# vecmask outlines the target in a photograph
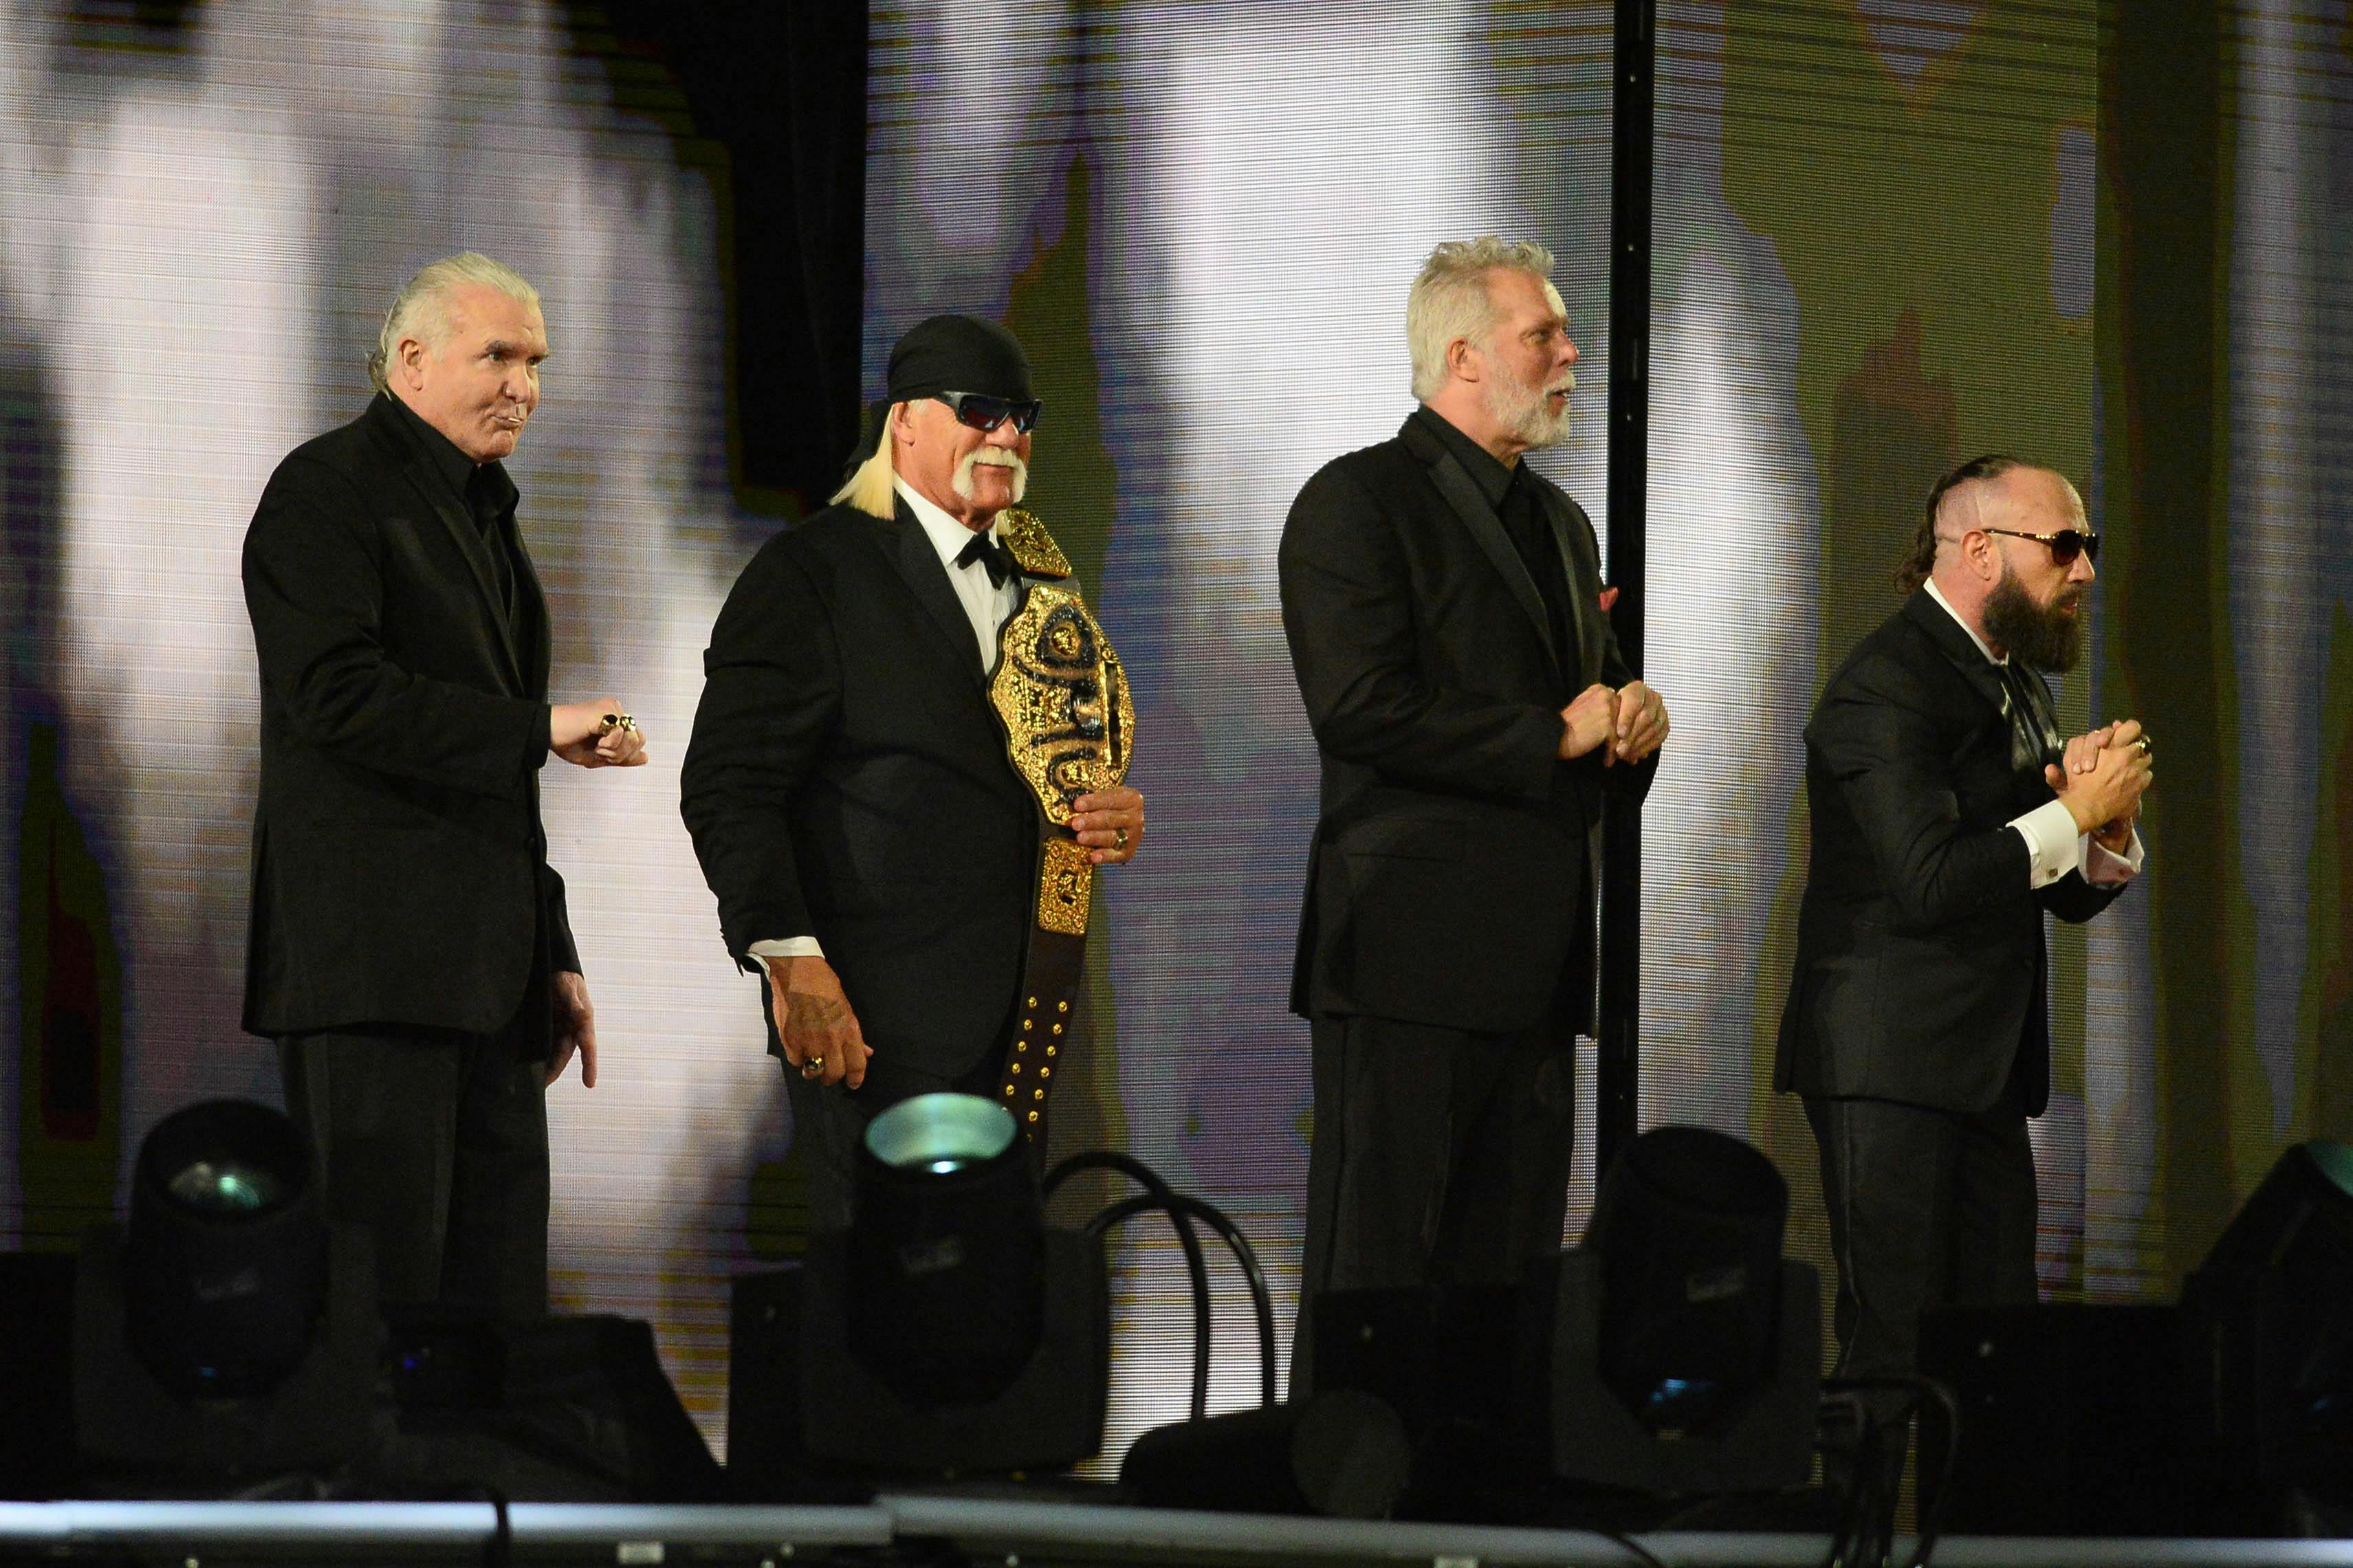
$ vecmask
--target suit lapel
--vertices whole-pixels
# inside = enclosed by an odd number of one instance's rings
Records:
[[[445,498],[446,486],[436,483],[422,457],[407,456],[402,464],[406,478],[447,530],[468,565],[505,657],[507,668],[520,689],[524,689],[523,674],[512,628],[497,586],[489,551],[491,545],[479,527],[452,501]]]
[[[1408,439],[1422,456],[1441,495],[1489,559],[1534,626],[1556,675],[1562,668],[1561,651],[1554,647],[1547,616],[1539,591],[1493,509],[1459,462],[1433,440],[1409,426]]]
[[[523,671],[527,680],[525,694],[543,699],[548,690],[552,668],[552,620],[547,612],[545,594],[527,549],[522,545],[519,520],[515,524],[514,564],[517,572],[518,607],[522,620],[534,630],[529,647],[532,668]]]
[[[1936,647],[1988,704],[1996,717],[2005,717],[2008,710],[2007,687],[2000,669],[1987,658],[1965,627],[1922,587],[1915,592],[1904,607]]]
[[[972,625],[946,576],[941,559],[924,530],[902,501],[898,504],[895,521],[896,544],[892,553],[893,566],[944,638],[957,664],[976,685],[986,680]]]
[[[1598,555],[1588,546],[1593,538],[1590,522],[1576,510],[1575,501],[1547,483],[1539,485],[1537,492],[1556,549],[1560,552],[1570,598],[1568,612],[1577,645],[1578,661],[1570,684],[1580,689],[1589,679],[1599,678],[1606,631],[1600,611],[1600,568]],[[1573,518],[1583,526],[1572,526]]]

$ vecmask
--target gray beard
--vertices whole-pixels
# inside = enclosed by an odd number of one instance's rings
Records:
[[[1571,410],[1566,403],[1556,416],[1547,412],[1543,387],[1499,380],[1489,383],[1488,411],[1514,439],[1531,450],[1551,447],[1564,441],[1570,432]]]
[[[2002,577],[1989,595],[1982,609],[1987,637],[2030,668],[2061,674],[2073,669],[2081,660],[2086,629],[2083,615],[2067,616],[2059,607],[2063,599],[2048,607],[2037,605],[2006,564]]]

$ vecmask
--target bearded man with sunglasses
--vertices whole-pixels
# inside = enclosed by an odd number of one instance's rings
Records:
[[[1009,1100],[1008,1058],[1039,939],[1039,797],[1014,763],[989,692],[1003,626],[1068,567],[1035,520],[1019,511],[1039,405],[1022,346],[1000,325],[952,314],[921,321],[895,344],[871,447],[829,506],[768,542],[744,569],[718,617],[705,658],[706,683],[682,773],[682,813],[713,894],[729,952],[764,982],[770,1049],[782,1060],[816,1228],[846,1227],[853,1156],[867,1122],[892,1103],[944,1089]],[[1145,833],[1143,795],[1122,784],[1071,799],[1065,853],[1090,868],[1132,860]],[[1035,1030],[1068,1037],[1060,1020]]]
[[[2080,657],[2097,544],[2074,489],[2058,473],[1993,454],[1964,462],[1934,488],[1897,584],[1910,597],[1855,649],[1827,684],[1806,731],[1812,852],[1792,983],[1781,1026],[1775,1084],[1801,1097],[1819,1148],[1838,1276],[1839,1375],[1900,1378],[1914,1373],[1920,1311],[1941,1303],[2030,1303],[2036,1299],[2037,1181],[2025,1121],[2046,1109],[2051,1074],[2044,914],[2087,921],[2117,899],[2142,865],[2136,824],[2150,775],[2150,740],[2133,721],[2112,723],[2062,743],[2044,673],[2072,669]],[[1883,1459],[1900,1467],[1900,1440]]]

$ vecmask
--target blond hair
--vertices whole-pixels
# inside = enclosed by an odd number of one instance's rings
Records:
[[[1410,288],[1405,320],[1412,368],[1411,392],[1417,400],[1427,401],[1442,390],[1448,377],[1448,350],[1455,340],[1465,338],[1482,342],[1499,318],[1488,284],[1489,274],[1500,268],[1525,272],[1548,282],[1556,259],[1547,248],[1529,241],[1506,241],[1491,235],[1466,241],[1448,241],[1434,247]]]
[[[863,460],[830,499],[833,504],[846,503],[876,517],[887,520],[895,516],[895,472],[893,463],[892,424],[902,404],[891,404],[880,422],[881,433],[874,450]]]
[[[451,297],[462,287],[488,287],[535,311],[541,308],[536,289],[512,268],[479,253],[468,251],[428,263],[407,279],[397,292],[382,323],[378,342],[367,363],[371,380],[377,392],[388,390],[389,367],[399,342],[406,337],[437,346],[449,332],[448,308]]]

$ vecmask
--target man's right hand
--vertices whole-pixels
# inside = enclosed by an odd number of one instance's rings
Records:
[[[2106,746],[2096,752],[2089,772],[2073,773],[2055,766],[2046,769],[2046,776],[2076,823],[2079,832],[2094,834],[2112,822],[2129,819],[2137,814],[2141,797],[2150,784],[2152,773],[2149,753],[2137,745]]]
[[[550,708],[550,751],[565,761],[582,767],[628,766],[642,765],[648,761],[643,732],[632,722],[608,730],[604,727],[607,716],[628,716],[617,698],[608,697],[594,701],[555,705]]]
[[[1588,687],[1561,714],[1565,726],[1558,754],[1563,761],[1580,757],[1614,738],[1617,710],[1617,693],[1609,687],[1598,683]]]
[[[764,959],[769,975],[773,1016],[789,1068],[813,1082],[860,1087],[871,1053],[836,973],[821,955]]]

